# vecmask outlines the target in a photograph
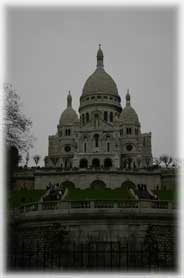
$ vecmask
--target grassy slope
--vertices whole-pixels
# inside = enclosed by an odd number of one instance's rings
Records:
[[[115,200],[130,199],[134,199],[134,198],[130,192],[126,189],[119,188],[115,189],[111,190],[113,189],[104,188],[106,189],[94,189],[88,188],[83,190],[74,188],[76,189],[69,189],[68,193],[65,198],[65,200],[88,200],[92,199],[99,200],[110,200],[114,199]]]
[[[35,202],[39,201],[41,197],[45,192],[45,190],[29,190],[23,189],[11,193],[9,198],[8,199],[8,203],[11,208],[19,207],[21,205],[25,203]]]

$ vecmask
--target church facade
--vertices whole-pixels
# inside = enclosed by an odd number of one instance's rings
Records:
[[[120,96],[115,82],[109,74],[104,70],[104,57],[100,46],[97,53],[97,65],[96,69],[89,77],[85,83],[80,97],[79,114],[72,108],[72,96],[69,91],[67,98],[67,107],[61,114],[55,135],[49,136],[48,154],[45,158],[45,163],[44,167],[35,167],[19,169],[14,173],[14,178],[15,188],[44,189],[50,182],[62,184],[66,186],[70,185],[74,187],[83,189],[96,186],[101,186],[109,188],[117,188],[131,184],[134,188],[144,184],[149,190],[164,189],[164,188],[171,189],[176,186],[176,177],[174,169],[166,169],[154,166],[152,156],[151,132],[146,133],[142,133],[140,120],[135,110],[131,104],[131,97],[128,89],[125,95],[125,105],[122,106]]]
[[[127,103],[123,108],[121,104],[121,99],[115,82],[109,74],[104,70],[104,56],[100,45],[97,54],[97,66],[94,72],[87,80],[84,85],[80,99],[79,116],[72,107],[72,96],[69,91],[67,98],[67,107],[62,113],[59,122],[56,135],[49,136],[49,146],[48,155],[45,159],[45,166],[49,168],[56,168],[60,167],[67,170],[72,169],[107,169],[111,170],[122,169],[127,169],[146,168],[152,165],[151,133],[142,133],[139,118],[135,110],[131,105],[131,97],[128,89],[125,98]]]

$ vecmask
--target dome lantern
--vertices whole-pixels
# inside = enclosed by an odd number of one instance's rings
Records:
[[[83,88],[82,97],[87,95],[102,94],[106,94],[119,97],[119,99],[120,99],[115,81],[113,79],[104,69],[103,59],[104,57],[101,47],[101,45],[99,45],[99,48],[97,54],[97,67],[95,71],[89,76],[85,83]]]
[[[68,109],[70,107],[72,107],[72,97],[70,93],[70,91],[68,92],[67,101],[67,105]]]
[[[103,62],[103,56],[104,58],[103,53],[101,48],[101,44],[99,44],[99,48],[97,54],[97,68],[103,68],[104,67]]]
[[[129,89],[127,89],[126,100],[126,106],[130,106],[130,98]]]

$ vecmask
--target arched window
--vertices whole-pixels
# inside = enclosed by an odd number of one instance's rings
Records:
[[[95,142],[95,146],[96,148],[99,147],[99,135],[97,134],[94,135]]]
[[[110,144],[111,143],[107,142],[107,152],[110,152]]]
[[[113,112],[110,112],[110,122],[113,122]]]
[[[82,116],[82,124],[85,124],[85,117],[83,113]]]
[[[65,135],[68,136],[72,135],[71,134],[71,130],[70,129],[66,129],[65,131]]]
[[[80,162],[80,168],[87,168],[88,167],[88,163],[87,159],[81,159]]]
[[[95,114],[95,127],[99,127],[99,115],[97,114]]]
[[[131,128],[127,128],[126,131],[127,129],[127,134],[131,134]]]
[[[87,142],[84,142],[84,153],[86,153],[87,149]]]
[[[104,168],[108,168],[112,167],[112,160],[110,158],[106,158],[104,161]]]
[[[107,111],[104,111],[104,121],[108,121],[108,115]]]
[[[89,113],[87,111],[86,116],[86,122],[89,122]]]
[[[99,159],[96,159],[96,158],[92,160],[92,167],[97,168],[99,168],[100,167],[100,163]]]
[[[146,140],[144,136],[143,138],[143,144],[144,148],[146,145]]]

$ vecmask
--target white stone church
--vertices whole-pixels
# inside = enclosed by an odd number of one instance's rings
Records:
[[[115,82],[109,74],[104,70],[104,56],[100,44],[97,54],[97,65],[95,71],[88,78],[84,85],[80,99],[79,113],[80,117],[72,107],[72,96],[70,92],[67,97],[67,107],[62,113],[59,122],[56,135],[49,136],[49,148],[48,155],[45,159],[45,166],[49,168],[53,167],[65,169],[125,169],[144,168],[149,167],[152,163],[151,132],[147,133],[142,133],[139,118],[135,110],[131,105],[131,97],[128,89],[126,95],[126,104],[123,108],[121,104],[121,99]]]

